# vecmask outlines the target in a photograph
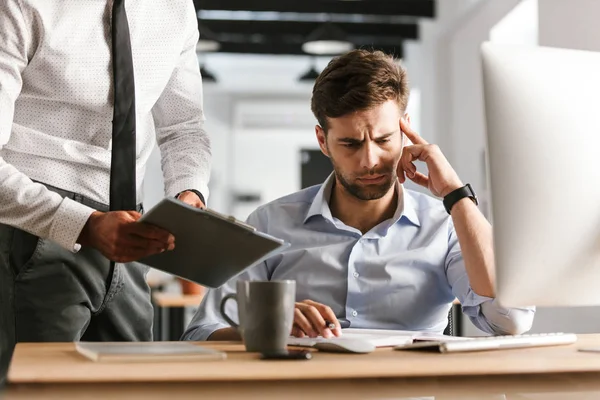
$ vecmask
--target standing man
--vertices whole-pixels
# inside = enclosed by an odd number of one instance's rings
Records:
[[[128,341],[151,340],[153,313],[145,277],[148,268],[132,262],[143,257],[175,248],[174,238],[168,232],[136,222],[141,216],[142,184],[146,163],[157,140],[161,154],[166,193],[194,206],[204,206],[210,169],[210,143],[203,126],[202,85],[195,48],[198,40],[197,19],[192,0],[63,0],[59,1],[1,0],[0,9],[0,370],[6,367],[16,341]]]

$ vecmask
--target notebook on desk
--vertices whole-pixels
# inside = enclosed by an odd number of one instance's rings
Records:
[[[94,361],[101,362],[147,362],[170,361],[222,360],[226,358],[226,353],[196,345],[188,342],[75,342],[76,350],[82,355]]]

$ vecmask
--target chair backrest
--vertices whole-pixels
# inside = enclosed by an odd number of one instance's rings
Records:
[[[453,315],[454,307],[451,307],[448,314],[448,324],[446,328],[442,334],[446,335],[454,336],[454,320]]]

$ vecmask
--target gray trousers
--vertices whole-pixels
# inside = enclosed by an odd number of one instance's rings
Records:
[[[150,299],[150,290],[144,278],[149,268],[139,263],[116,264],[112,269],[108,259],[95,249],[83,247],[78,253],[72,253],[49,240],[43,239],[11,226],[0,224],[0,384],[5,374],[16,342],[46,342],[95,341],[152,341],[153,310]],[[101,211],[106,211],[108,207],[76,194],[48,186],[51,190]]]

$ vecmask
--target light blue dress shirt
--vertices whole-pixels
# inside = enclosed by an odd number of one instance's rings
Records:
[[[494,299],[478,295],[471,289],[453,223],[440,201],[426,195],[405,189],[398,182],[398,206],[394,216],[378,225],[365,234],[332,216],[328,203],[335,178],[332,174],[323,185],[311,187],[274,201],[261,207],[248,217],[248,222],[259,230],[290,242],[291,246],[281,253],[253,266],[218,289],[209,290],[182,338],[190,340],[205,340],[216,330],[230,326],[219,313],[220,302],[225,295],[234,292],[236,280],[296,280],[298,301],[309,299],[330,306],[339,319],[349,321],[352,328],[411,330],[442,333],[448,322],[448,314],[452,301],[456,298],[460,301],[463,311],[480,330],[496,334],[515,334],[530,330],[535,308],[503,308]],[[234,301],[228,301],[226,308],[227,314],[237,321],[237,308]]]

